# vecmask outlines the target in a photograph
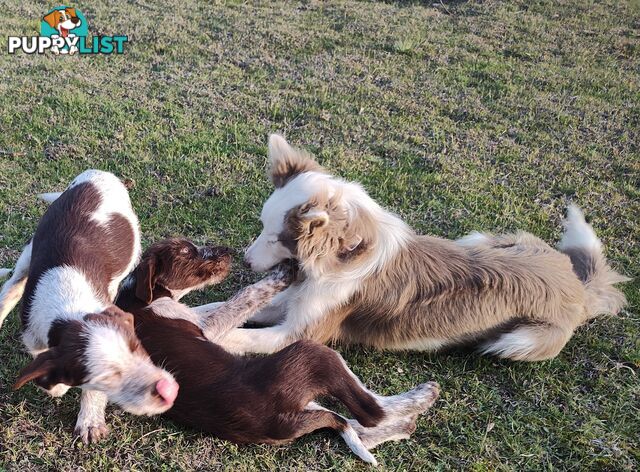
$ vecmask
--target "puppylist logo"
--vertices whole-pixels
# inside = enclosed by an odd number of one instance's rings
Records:
[[[17,50],[29,54],[43,54],[49,51],[57,55],[62,54],[72,55],[77,53],[81,55],[90,54],[122,54],[124,50],[124,44],[128,41],[128,37],[124,35],[114,36],[92,36],[89,40],[88,33],[88,24],[84,16],[78,9],[65,6],[57,6],[41,18],[40,36],[8,36],[8,54],[15,54]]]

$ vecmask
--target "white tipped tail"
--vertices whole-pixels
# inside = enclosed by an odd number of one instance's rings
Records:
[[[569,256],[575,272],[583,283],[587,294],[587,317],[592,318],[600,314],[616,314],[625,306],[626,302],[624,294],[614,287],[615,284],[628,281],[630,279],[614,271],[608,264],[603,252],[602,244],[596,235],[592,227],[587,223],[581,210],[573,204],[567,208],[567,217],[564,222],[565,231],[558,245],[558,250]]]
[[[347,425],[344,430],[339,433],[352,452],[365,462],[369,463],[375,466],[378,465],[377,461],[371,452],[367,449],[358,435],[351,425]]]
[[[42,193],[37,195],[40,199],[47,203],[51,204],[61,196],[62,192],[51,192],[47,193]]]
[[[581,210],[575,204],[570,204],[567,209],[567,216],[563,223],[565,230],[561,240],[557,246],[560,251],[571,248],[579,248],[602,252],[602,245],[591,226],[587,223]]]

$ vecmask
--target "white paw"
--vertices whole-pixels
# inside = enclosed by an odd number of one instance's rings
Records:
[[[104,420],[101,421],[87,418],[83,420],[79,418],[74,430],[74,435],[79,437],[84,444],[90,444],[97,443],[108,435],[109,430]]]
[[[55,398],[60,397],[67,393],[67,392],[71,387],[65,384],[60,383],[62,384],[57,384],[52,387],[48,390],[47,391],[50,396],[55,397]]]

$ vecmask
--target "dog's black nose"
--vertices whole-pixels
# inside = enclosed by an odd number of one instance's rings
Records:
[[[79,17],[71,17],[70,20],[71,21],[75,24],[76,24],[80,23],[81,19],[80,21]]]

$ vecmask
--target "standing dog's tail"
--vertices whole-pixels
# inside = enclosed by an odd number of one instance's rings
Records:
[[[588,318],[592,318],[600,314],[617,314],[626,304],[625,296],[621,291],[615,288],[614,284],[624,282],[630,279],[616,272],[609,266],[603,253],[601,241],[597,237],[592,227],[587,223],[581,210],[576,205],[570,205],[567,210],[567,216],[564,222],[565,231],[558,246],[558,250],[569,256],[575,272],[583,283],[586,290],[587,298],[586,302]]]
[[[31,261],[32,247],[32,240],[24,248],[17,262],[10,279],[5,282],[0,291],[0,328],[6,317],[22,298],[27,280]],[[11,269],[0,269],[0,279],[11,273]]]

